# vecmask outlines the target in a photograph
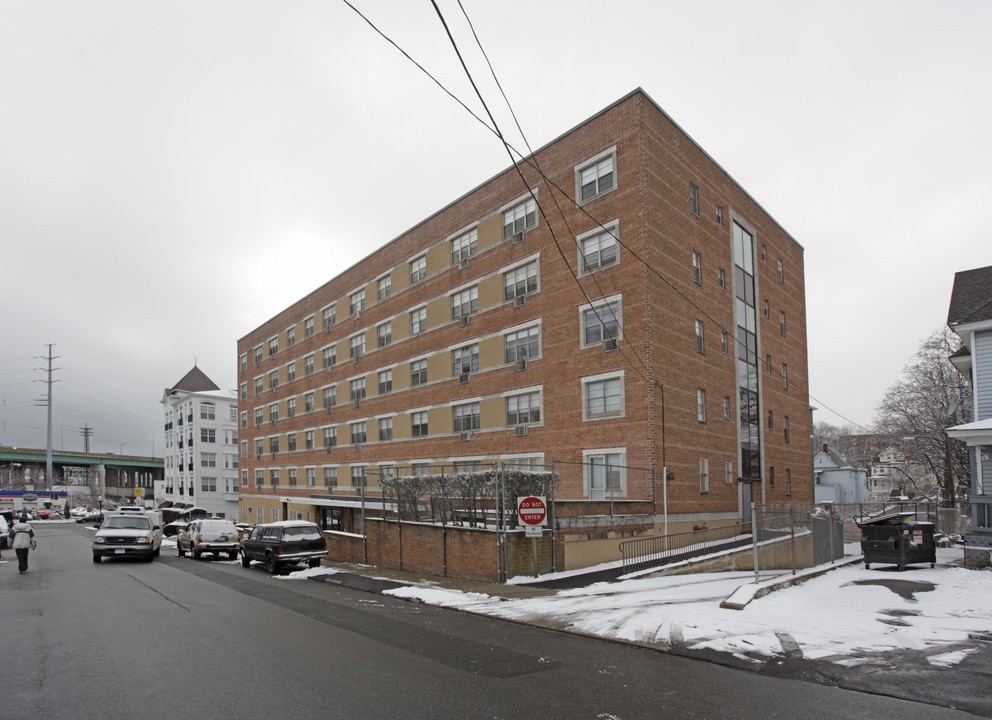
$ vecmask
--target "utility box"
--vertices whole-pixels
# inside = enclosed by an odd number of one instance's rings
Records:
[[[864,520],[858,523],[861,533],[861,545],[866,570],[873,563],[895,564],[900,572],[909,564],[930,563],[931,568],[935,567],[936,553],[933,523],[914,520],[914,512],[885,515]]]

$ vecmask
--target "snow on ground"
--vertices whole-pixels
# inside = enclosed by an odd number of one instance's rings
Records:
[[[992,607],[980,599],[992,596],[992,572],[968,570],[952,566],[962,556],[959,549],[938,549],[938,567],[913,566],[901,573],[882,565],[866,571],[862,564],[843,566],[799,585],[779,590],[750,602],[743,610],[722,609],[719,604],[740,586],[754,581],[752,571],[637,578],[561,591],[553,596],[509,599],[477,593],[462,593],[427,583],[386,591],[391,595],[523,622],[536,622],[607,638],[720,651],[756,661],[787,651],[795,641],[804,657],[854,664],[876,653],[901,649],[923,650],[934,665],[952,665],[967,657],[969,634],[987,634],[992,626]],[[893,589],[879,583],[894,581]]]

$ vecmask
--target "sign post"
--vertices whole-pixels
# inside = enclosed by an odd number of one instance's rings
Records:
[[[532,541],[533,573],[535,578],[539,575],[538,566],[537,539],[543,535],[543,529],[547,524],[548,515],[546,496],[523,496],[517,498],[517,511],[518,523],[525,528],[525,536],[530,537]]]

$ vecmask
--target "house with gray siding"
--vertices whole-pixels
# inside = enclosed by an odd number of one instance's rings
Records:
[[[972,382],[974,421],[950,428],[947,435],[966,443],[969,447],[972,480],[971,501],[974,537],[967,540],[969,544],[985,548],[981,552],[987,562],[992,560],[992,461],[992,266],[956,272],[947,322],[949,328],[961,338],[964,346],[950,359],[956,368]]]

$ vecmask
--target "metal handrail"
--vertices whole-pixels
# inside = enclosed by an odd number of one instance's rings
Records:
[[[736,524],[711,529],[704,525],[692,531],[659,536],[622,541],[619,545],[623,563],[623,574],[677,562],[690,557],[748,543],[751,538],[750,526]]]

